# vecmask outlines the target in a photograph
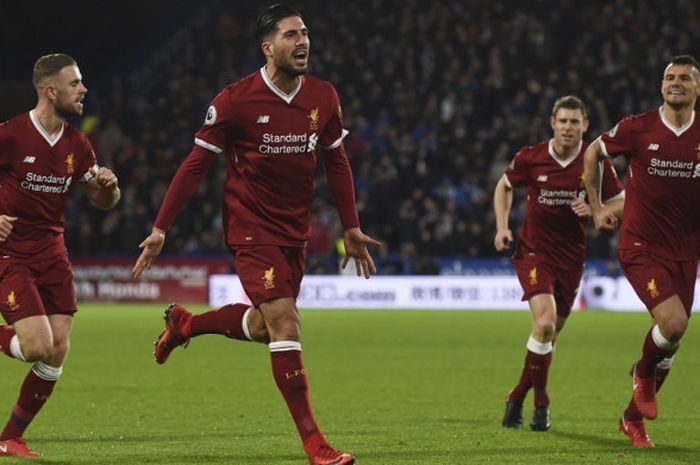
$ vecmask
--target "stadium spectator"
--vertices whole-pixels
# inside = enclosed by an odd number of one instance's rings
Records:
[[[618,256],[623,272],[651,314],[653,321],[644,341],[641,358],[635,362],[631,371],[633,378],[632,398],[619,421],[619,429],[628,435],[634,447],[654,447],[646,431],[644,419],[656,419],[658,412],[656,395],[670,371],[671,365],[687,327],[693,302],[697,271],[697,260],[700,243],[700,127],[694,108],[700,92],[700,65],[691,55],[672,57],[662,75],[661,92],[664,104],[658,109],[624,118],[590,145],[585,154],[585,179],[596,227],[606,229],[614,227],[617,218],[605,207],[599,204],[595,185],[599,177],[598,160],[623,155],[629,159],[628,194],[618,247]]]
[[[528,211],[520,233],[520,241],[512,257],[512,262],[524,292],[522,300],[527,300],[532,314],[532,330],[526,345],[527,351],[519,381],[507,395],[503,427],[522,428],[522,406],[527,393],[533,387],[535,408],[529,426],[534,431],[547,431],[550,427],[550,400],[546,389],[554,342],[570,314],[583,273],[586,244],[586,224],[591,211],[585,201],[585,191],[581,178],[583,171],[583,154],[588,144],[582,141],[582,134],[588,129],[588,117],[584,104],[579,98],[569,95],[556,100],[551,113],[550,122],[554,138],[520,149],[495,188],[493,203],[497,225],[494,244],[497,251],[502,252],[508,249],[513,240],[513,234],[508,226],[514,187],[522,186],[527,189]],[[613,212],[621,214],[624,202],[624,191],[612,165],[608,161],[603,176],[600,196]]]
[[[657,97],[653,77],[663,70],[662,58],[679,49],[700,54],[700,12],[696,1],[641,0],[635,3],[595,1],[575,6],[565,3],[500,1],[496,2],[440,1],[426,5],[415,0],[374,0],[366,2],[306,2],[305,20],[325,50],[313,61],[313,73],[333,81],[343,102],[349,134],[346,145],[356,179],[358,210],[368,233],[387,244],[378,266],[386,259],[393,264],[403,248],[400,209],[404,199],[412,198],[417,216],[423,215],[423,200],[430,198],[439,214],[447,211],[447,201],[454,198],[457,218],[464,218],[473,242],[448,249],[459,232],[456,223],[449,241],[440,245],[439,253],[466,258],[495,255],[491,233],[496,227],[489,196],[516,148],[549,137],[548,113],[557,97],[574,92],[590,105],[590,133],[600,134],[625,114],[651,107]],[[123,183],[124,195],[117,231],[138,229],[155,217],[165,187],[191,143],[188,136],[202,123],[200,113],[216,90],[261,67],[257,45],[247,40],[254,3],[204,0],[190,22],[175,28],[166,42],[143,45],[145,50],[109,74],[91,108],[101,103],[96,139],[109,128],[108,145],[116,147],[113,166]],[[164,255],[226,254],[222,239],[219,205],[210,200],[219,197],[225,171],[222,163],[215,180],[198,189],[169,238]],[[134,245],[123,235],[113,243],[78,240],[82,223],[89,222],[93,231],[99,231],[105,215],[96,211],[84,212],[80,206],[69,210],[82,213],[67,224],[68,249],[83,254],[129,254]],[[589,255],[613,259],[615,235],[589,236]],[[416,261],[425,265],[414,269],[438,269],[431,242],[425,250],[416,236]],[[514,233],[524,218],[525,200],[516,192],[511,218]],[[439,222],[423,225],[424,238],[433,237]],[[314,198],[333,202],[321,182]],[[307,272],[326,272],[325,262],[312,262]],[[211,213],[204,217],[199,206],[210,203]],[[624,158],[612,162],[624,172]],[[334,218],[331,231],[343,230]],[[195,237],[207,238],[206,242],[185,239]]]
[[[310,405],[307,379],[301,356],[300,330],[301,322],[296,303],[305,266],[306,246],[309,239],[313,174],[316,168],[316,146],[323,150],[325,172],[344,230],[345,265],[352,258],[359,275],[368,278],[376,269],[366,246],[380,243],[361,232],[355,202],[352,174],[343,144],[345,134],[339,100],[332,83],[307,75],[310,46],[307,29],[298,11],[286,5],[276,4],[265,9],[257,19],[257,37],[267,65],[234,84],[228,86],[217,95],[208,110],[203,126],[196,134],[194,147],[179,169],[167,191],[152,232],[140,246],[144,250],[134,266],[134,276],[138,279],[162,250],[166,234],[216,156],[222,155],[228,164],[224,196],[224,228],[227,244],[235,257],[237,271],[243,286],[253,305],[231,304],[196,316],[174,303],[165,312],[166,328],[157,340],[155,354],[158,363],[164,363],[172,350],[197,335],[215,333],[238,339],[268,343],[274,378],[294,420],[310,462],[314,465],[342,465],[355,463],[354,455],[339,452],[328,443],[316,423]]]
[[[87,90],[82,81],[82,76],[74,59],[64,54],[51,54],[39,58],[34,65],[32,80],[38,95],[38,101],[35,108],[0,125],[0,290],[0,312],[8,325],[0,325],[0,350],[10,357],[33,364],[20,389],[19,397],[0,435],[0,455],[29,456],[42,455],[29,448],[22,438],[25,430],[51,394],[60,375],[68,350],[73,316],[77,310],[72,270],[63,239],[64,207],[68,195],[76,184],[85,191],[91,203],[102,209],[111,209],[118,202],[120,195],[117,178],[111,170],[97,165],[93,148],[85,135],[67,123],[67,119],[83,114],[83,100]]]

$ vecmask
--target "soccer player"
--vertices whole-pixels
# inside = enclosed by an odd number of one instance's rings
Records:
[[[177,172],[167,192],[151,233],[140,246],[143,250],[132,271],[137,279],[162,250],[166,233],[215,158],[223,155],[227,164],[223,212],[226,241],[235,258],[238,275],[253,305],[232,304],[195,316],[178,305],[171,305],[165,312],[166,327],[156,342],[155,356],[158,363],[164,363],[173,349],[200,334],[217,333],[236,339],[268,343],[274,378],[294,420],[310,464],[354,464],[354,455],[339,452],[326,441],[314,418],[309,400],[307,377],[301,358],[300,318],[296,303],[304,270],[305,245],[310,233],[310,208],[317,147],[323,150],[325,172],[344,228],[345,264],[353,257],[359,275],[367,277],[376,270],[366,246],[380,244],[360,231],[354,196],[353,177],[343,145],[344,130],[338,96],[331,83],[306,74],[310,45],[307,28],[297,10],[284,4],[277,4],[264,9],[257,21],[257,36],[267,63],[260,70],[227,87],[216,96],[208,110],[202,128],[196,133],[194,147]]]
[[[590,145],[585,154],[585,180],[596,227],[606,229],[614,227],[616,219],[609,209],[599,204],[595,187],[599,176],[598,160],[625,154],[628,160],[627,202],[618,245],[618,257],[625,275],[653,317],[651,329],[647,332],[642,348],[642,357],[632,366],[633,388],[632,398],[619,421],[619,429],[628,435],[634,447],[654,447],[646,431],[644,418],[653,419],[657,416],[656,393],[668,374],[681,339],[687,327],[693,301],[697,269],[697,254],[700,247],[700,126],[693,108],[700,93],[700,69],[696,60],[687,54],[671,58],[663,74],[661,89],[663,104],[659,109],[623,118],[613,129],[604,133]]]
[[[22,438],[24,431],[52,393],[67,355],[73,316],[77,310],[72,270],[63,239],[65,201],[73,186],[78,185],[86,192],[92,204],[103,209],[111,209],[118,202],[120,195],[117,178],[109,169],[97,166],[94,152],[86,136],[67,123],[68,118],[79,116],[83,113],[83,100],[87,91],[75,60],[66,54],[53,54],[40,57],[33,66],[33,81],[39,98],[35,108],[0,125],[0,311],[7,325],[0,325],[0,350],[8,356],[33,364],[21,387],[19,397],[0,435],[0,455],[35,456],[40,454],[30,449]]]
[[[518,384],[506,395],[506,406],[502,426],[512,428],[522,428],[522,406],[527,393],[533,387],[535,408],[530,423],[531,430],[544,432],[550,428],[549,398],[546,389],[554,342],[571,311],[583,271],[586,247],[585,228],[591,211],[585,201],[585,191],[582,179],[583,167],[583,153],[587,145],[581,139],[588,126],[587,113],[583,102],[575,96],[565,96],[555,101],[550,120],[554,137],[537,145],[521,148],[495,187],[494,204],[497,226],[494,244],[497,251],[506,251],[514,239],[508,223],[513,197],[513,186],[527,187],[527,214],[520,233],[519,244],[511,258],[524,292],[522,300],[528,300],[532,315],[532,330],[528,340],[525,361]],[[624,201],[624,191],[609,160],[605,165],[601,192],[612,210],[620,214]]]

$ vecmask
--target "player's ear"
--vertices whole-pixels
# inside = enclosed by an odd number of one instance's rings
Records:
[[[588,130],[589,126],[589,119],[587,118],[583,118],[582,123],[582,132],[584,133]]]
[[[263,41],[261,44],[261,49],[266,59],[269,58],[273,58],[272,43],[271,41]]]
[[[56,101],[56,87],[49,83],[47,83],[42,90],[42,91],[44,95],[49,101],[54,102]]]

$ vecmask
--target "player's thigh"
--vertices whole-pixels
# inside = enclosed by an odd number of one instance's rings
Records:
[[[53,345],[51,353],[45,361],[52,366],[58,367],[62,365],[67,356],[70,344],[70,337],[73,321],[73,316],[66,314],[53,314],[48,316],[49,323],[53,337]]]
[[[650,313],[658,306],[675,295],[685,294],[687,299],[687,291],[679,290],[673,276],[677,270],[673,270],[674,264],[654,256],[644,250],[632,249],[619,249],[618,256],[622,270],[635,292],[645,305]]]
[[[544,325],[551,325],[553,328],[556,324],[556,303],[553,295],[549,293],[540,293],[535,295],[528,301],[530,307],[533,325],[539,326]]]
[[[67,256],[59,256],[38,263],[36,266],[38,289],[47,315],[66,315],[71,316],[77,311],[77,307],[72,267]]]
[[[303,252],[296,248],[290,248],[275,246],[250,246],[248,247],[239,247],[234,250],[236,261],[236,269],[244,290],[255,306],[260,308],[261,303],[277,299],[288,298],[295,300],[299,293],[300,285],[303,274]]]
[[[554,295],[556,278],[551,267],[535,259],[530,258],[526,255],[518,257],[513,257],[512,262],[514,267],[523,291],[522,301],[531,301],[532,298],[540,294],[549,294]]]
[[[7,323],[13,325],[26,318],[45,315],[45,309],[39,293],[34,272],[30,267],[24,264],[3,260],[0,264],[0,312]]]
[[[44,315],[37,315],[24,318],[15,322],[13,325],[16,334],[19,340],[21,351],[27,361],[34,361],[43,360],[52,353],[53,347],[53,335],[48,318]]]
[[[578,269],[556,269],[556,278],[555,291],[554,295],[556,304],[556,312],[558,316],[566,319],[570,314],[576,299],[583,272],[583,265]]]

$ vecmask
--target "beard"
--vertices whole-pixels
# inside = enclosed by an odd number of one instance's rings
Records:
[[[56,105],[55,108],[56,113],[61,117],[65,119],[73,118],[81,116],[83,113],[82,109],[80,110],[76,110],[66,105]]]
[[[302,75],[306,74],[308,69],[308,64],[302,68],[298,68],[294,67],[290,61],[281,62],[275,63],[277,69],[288,75],[291,78],[295,78]]]

